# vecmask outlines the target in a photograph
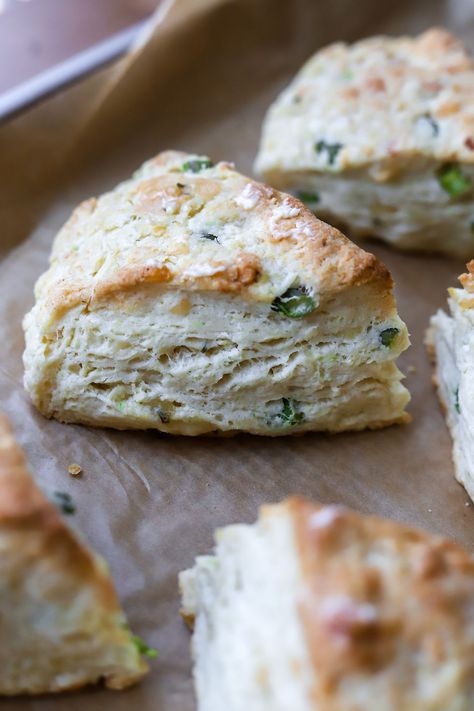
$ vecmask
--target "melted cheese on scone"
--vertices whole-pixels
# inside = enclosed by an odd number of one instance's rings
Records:
[[[431,250],[471,257],[474,243],[473,227],[474,159],[474,62],[460,42],[442,29],[434,29],[414,38],[373,37],[350,45],[338,43],[321,50],[312,57],[270,108],[264,124],[256,170],[274,186],[300,195],[317,214],[332,222],[346,224],[354,235],[378,236],[402,248]]]
[[[397,315],[390,274],[376,258],[355,246],[338,231],[319,221],[301,202],[238,174],[229,163],[212,164],[206,157],[166,151],[144,165],[132,178],[104,196],[81,205],[57,236],[52,252],[50,269],[37,281],[35,306],[26,318],[25,385],[42,413],[66,421],[126,428],[154,428],[178,434],[198,434],[213,431],[243,431],[276,435],[308,430],[338,430],[381,426],[403,419],[408,395],[393,361],[408,344],[407,330]]]

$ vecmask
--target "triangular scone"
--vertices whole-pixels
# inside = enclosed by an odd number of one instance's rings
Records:
[[[15,441],[7,420],[0,414],[0,695],[35,694],[73,689],[102,680],[108,688],[121,689],[139,680],[148,671],[135,641],[127,628],[125,616],[120,606],[104,561],[94,554],[66,524],[62,516],[34,483],[27,469],[25,457]]]
[[[379,237],[403,249],[437,251],[470,259],[473,249],[474,178],[474,61],[460,42],[443,29],[433,29],[415,37],[374,37],[349,45],[338,43],[318,51],[306,64],[271,107],[265,120],[255,171],[277,188],[299,194],[320,217],[333,223],[347,225],[351,235]]]
[[[474,707],[474,559],[465,551],[446,540],[408,528],[392,521],[366,516],[334,506],[315,506],[301,499],[291,499],[279,505],[263,507],[256,525],[233,525],[217,531],[214,555],[198,557],[193,568],[180,574],[184,618],[194,624],[193,640],[194,674],[199,711],[388,711],[471,711]]]
[[[469,272],[459,277],[463,288],[449,288],[449,315],[440,309],[432,318],[427,340],[429,350],[435,362],[434,380],[453,441],[453,459],[455,467],[456,478],[466,489],[470,496],[474,501],[474,308],[474,260],[467,265]]]
[[[196,435],[216,431],[245,431],[258,434],[280,435],[311,430],[354,430],[402,421],[408,397],[394,359],[409,345],[406,329],[397,314],[390,275],[374,256],[359,249],[336,230],[319,221],[301,202],[241,175],[228,163],[213,164],[205,157],[170,151],[160,154],[112,192],[82,204],[56,238],[49,269],[36,286],[36,304],[26,318],[25,384],[36,406],[46,415],[65,421],[122,428],[155,428],[169,433]]]

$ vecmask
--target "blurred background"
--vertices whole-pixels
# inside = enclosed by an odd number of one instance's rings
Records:
[[[55,75],[49,77],[51,83],[60,84],[96,66],[113,59],[125,50],[143,22],[150,16],[160,0],[0,0],[0,101],[3,95],[2,113],[13,110],[13,104],[23,104],[49,87],[31,83],[46,71],[56,68]],[[59,71],[58,66],[79,55],[79,61],[70,62]],[[10,100],[7,107],[6,94],[15,90],[15,94],[9,94]]]
[[[160,4],[168,4],[170,0],[0,0],[0,122],[54,91],[122,55],[129,47],[147,19]],[[414,24],[419,14],[421,29],[427,24],[445,24],[463,36],[469,32],[474,23],[474,0],[410,0],[410,15]],[[387,33],[403,31],[407,3],[402,3],[397,13],[398,3],[387,0],[381,4],[378,20],[381,28],[380,15],[386,14]],[[329,7],[327,1],[312,0],[321,5],[319,12],[330,16],[338,5],[350,12],[354,10],[353,0],[330,0]],[[197,7],[205,0],[187,0],[189,6]],[[265,4],[266,0],[253,0],[255,5]],[[288,0],[290,6],[300,0]],[[400,14],[400,23],[395,19]]]

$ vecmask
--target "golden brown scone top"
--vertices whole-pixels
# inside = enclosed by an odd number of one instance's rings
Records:
[[[474,63],[470,54],[460,41],[443,28],[433,28],[415,37],[398,37],[376,36],[351,44],[335,43],[319,51],[309,60],[270,110],[261,150],[266,154],[258,160],[259,170],[325,170],[336,172],[371,165],[374,179],[382,182],[391,178],[403,167],[423,169],[423,162],[417,166],[412,160],[425,158],[446,162],[474,162]]]
[[[301,611],[318,681],[314,693],[318,700],[330,700],[335,693],[350,694],[350,682],[365,676],[378,679],[384,692],[392,701],[392,709],[448,709],[455,698],[474,701],[474,560],[467,552],[447,540],[417,531],[394,522],[353,512],[334,506],[317,507],[296,497],[287,503],[295,524],[298,545],[304,570],[305,586],[301,599]],[[421,689],[431,679],[433,688],[438,687],[437,703],[423,705]],[[328,710],[348,707],[327,705]],[[460,704],[459,709],[471,708]]]
[[[339,291],[347,286],[375,281],[384,292],[391,287],[390,275],[375,257],[358,248],[337,230],[318,220],[300,201],[241,175],[229,163],[221,162],[214,165],[206,158],[168,150],[147,162],[133,177],[102,197],[81,204],[57,236],[51,258],[51,268],[38,282],[36,294],[48,311],[59,311],[72,305],[106,299],[128,292],[143,284],[161,284],[168,287],[242,294],[246,299],[268,303],[295,284],[311,287],[317,297]]]

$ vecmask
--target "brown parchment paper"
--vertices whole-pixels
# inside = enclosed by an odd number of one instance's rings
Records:
[[[2,701],[2,707],[27,711],[123,709],[190,711],[194,708],[187,632],[178,615],[177,573],[211,547],[213,528],[233,522],[255,520],[259,504],[297,493],[325,502],[340,502],[365,512],[375,512],[449,536],[474,550],[473,506],[453,477],[451,443],[430,382],[430,368],[422,341],[430,315],[446,301],[446,289],[463,269],[462,263],[440,258],[402,255],[374,243],[364,245],[384,259],[396,278],[400,313],[408,323],[413,345],[401,360],[412,395],[413,424],[372,432],[332,436],[310,435],[269,440],[247,436],[196,439],[85,428],[45,420],[30,405],[22,387],[22,316],[32,306],[34,281],[45,268],[53,236],[77,201],[115,185],[154,152],[171,147],[205,152],[217,159],[232,159],[243,172],[250,172],[265,108],[305,58],[324,43],[340,39],[350,40],[376,32],[416,32],[436,23],[445,23],[474,45],[473,12],[468,2],[351,0],[200,0],[165,0],[158,9],[154,28],[132,55],[0,130],[0,249],[0,406],[10,417],[40,484],[69,492],[77,504],[75,523],[87,539],[109,562],[132,628],[161,651],[148,677],[137,687],[123,693],[92,689],[59,697]],[[67,466],[74,461],[82,465],[85,475],[76,481],[67,476]]]

